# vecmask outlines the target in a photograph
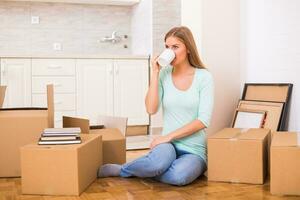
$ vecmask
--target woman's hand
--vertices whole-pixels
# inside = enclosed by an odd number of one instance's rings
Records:
[[[159,72],[161,68],[158,63],[157,60],[158,60],[158,56],[154,56],[151,60],[152,68],[152,72],[155,73],[159,73]]]
[[[151,142],[150,147],[152,149],[156,146],[160,144],[165,143],[171,142],[171,138],[167,135],[165,136],[161,136],[157,137]]]

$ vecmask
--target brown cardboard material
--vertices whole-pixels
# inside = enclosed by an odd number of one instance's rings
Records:
[[[97,177],[97,171],[102,162],[102,147],[101,136],[98,134],[81,134],[82,144],[64,145],[41,145],[33,144],[27,145],[21,148],[22,184],[22,194],[28,194],[55,195],[80,195]]]
[[[281,195],[300,195],[300,170],[299,172],[300,166],[300,134],[293,132],[278,132],[273,134],[273,137],[271,147],[271,156],[270,189],[272,194]]]
[[[266,116],[264,126],[264,128],[270,129],[273,131],[277,131],[279,126],[282,112],[283,108],[283,103],[273,102],[266,102],[250,101],[240,100],[238,107],[238,109],[248,110],[252,110],[256,111],[258,110],[262,111],[266,111]]]
[[[89,119],[82,119],[80,118],[63,116],[63,127],[80,127],[82,131],[83,129],[85,133],[95,134],[99,134],[102,136],[103,154],[103,164],[111,163],[118,164],[124,164],[126,161],[126,141],[125,137],[118,129],[114,128],[94,129],[90,129],[89,123]]]
[[[267,170],[267,153],[268,135],[270,134],[270,130],[266,129],[249,129],[247,130],[231,128],[225,128],[217,133],[209,136],[208,139],[208,181],[215,181],[239,183],[262,184],[264,183]]]
[[[54,123],[54,119],[53,115],[54,111],[53,94],[53,85],[47,86],[48,108],[4,108],[0,109],[0,146],[2,150],[0,152],[0,177],[18,177],[21,175],[20,160],[20,154],[19,149],[20,147],[30,143],[37,142],[43,129],[53,127]]]
[[[2,108],[4,101],[5,94],[6,88],[6,86],[0,86],[0,108]]]

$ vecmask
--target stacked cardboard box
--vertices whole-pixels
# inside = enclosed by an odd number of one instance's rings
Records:
[[[41,132],[46,128],[53,127],[54,123],[54,114],[53,91],[53,86],[49,85],[47,88],[47,96],[48,108],[0,108],[0,145],[1,149],[0,154],[0,177],[17,177],[21,175],[20,160],[20,147],[30,143],[36,143],[38,140]],[[4,87],[2,87],[0,94],[0,99],[2,103],[4,98]]]
[[[290,132],[278,132],[274,133],[272,142],[271,147],[271,167],[270,188],[272,194],[285,195],[300,195],[300,137],[300,133]]]
[[[286,119],[292,87],[292,84],[245,84],[242,98],[237,107],[238,110],[257,112],[264,112],[265,116],[264,123],[261,123],[263,129],[254,129],[246,130],[230,128],[226,128],[215,134],[208,137],[208,180],[215,181],[236,182],[258,184],[263,184],[269,164],[269,158],[271,135],[274,131],[285,129]],[[236,115],[233,117],[232,128],[234,126]]]
[[[22,194],[66,195],[80,195],[96,178],[99,167],[104,163],[113,163],[122,164],[126,162],[126,147],[125,138],[121,132],[117,129],[100,129],[90,130],[89,120],[87,119],[63,116],[63,128],[74,127],[80,127],[82,142],[81,144],[65,145],[42,145],[33,144],[25,146],[21,149],[22,157]]]

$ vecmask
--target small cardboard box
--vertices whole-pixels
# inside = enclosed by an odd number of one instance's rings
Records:
[[[267,151],[268,137],[271,131],[267,129],[250,129],[246,130],[234,128],[225,128],[217,133],[208,137],[208,181],[216,181],[240,183],[263,184],[267,170],[266,171],[267,163]]]
[[[18,177],[21,175],[20,164],[20,153],[19,149],[20,147],[30,143],[37,142],[43,129],[53,127],[54,123],[54,116],[53,89],[53,85],[47,85],[47,96],[48,108],[0,108],[0,145],[1,149],[0,152],[0,177]],[[0,100],[4,98],[4,94],[5,88],[2,86],[0,93]]]
[[[126,161],[126,140],[124,135],[118,129],[114,128],[106,128],[98,129],[89,125],[89,120],[87,119],[72,117],[63,116],[63,127],[80,127],[84,134],[85,133],[95,134],[99,134],[102,136],[103,156],[103,164],[111,163],[116,164],[124,164]]]
[[[285,195],[300,195],[300,134],[289,132],[278,132],[273,134],[273,137],[271,145],[271,161],[270,184],[270,189],[272,194]]]
[[[33,144],[27,145],[21,148],[21,158],[22,180],[22,193],[25,194],[59,195],[80,195],[97,177],[97,171],[102,162],[102,146],[101,136],[98,134],[81,134],[82,144],[64,145],[43,145]]]

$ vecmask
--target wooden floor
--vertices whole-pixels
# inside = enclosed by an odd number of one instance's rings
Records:
[[[21,195],[21,182],[20,178],[0,178],[0,200],[12,200],[17,199],[36,200],[40,199],[47,200],[71,200],[76,199],[85,200],[108,199],[106,200],[114,199],[118,200],[129,199],[145,200],[149,199],[153,200],[164,199],[176,200],[201,199],[210,200],[235,199],[258,200],[262,199],[265,200],[270,199],[274,200],[281,199],[300,199],[300,197],[288,197],[272,196],[269,191],[269,183],[262,185],[233,184],[223,183],[208,182],[205,177],[201,177],[190,185],[183,187],[170,186],[165,184],[159,183],[150,179],[126,178],[105,178],[96,180],[80,197],[56,196],[45,196],[25,195]],[[147,153],[147,149],[142,151],[127,151],[127,159],[131,160],[144,154]]]

